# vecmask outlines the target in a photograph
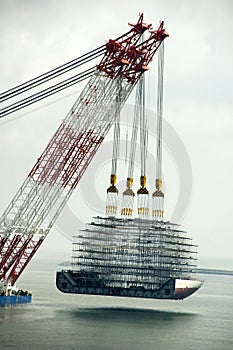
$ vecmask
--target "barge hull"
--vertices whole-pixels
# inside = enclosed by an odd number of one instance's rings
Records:
[[[75,272],[71,270],[58,271],[56,277],[56,285],[59,290],[64,293],[79,294],[110,296],[125,297],[159,299],[165,299],[178,300],[183,299],[189,296],[198,290],[201,286],[203,282],[202,281],[194,280],[170,278],[162,287],[156,290],[146,289],[141,286],[126,288],[113,287],[99,286],[84,286],[82,281],[82,285],[80,285],[80,281],[74,278]]]

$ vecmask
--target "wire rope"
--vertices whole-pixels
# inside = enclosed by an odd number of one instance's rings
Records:
[[[22,93],[29,90],[50,80],[61,75],[90,61],[102,55],[105,50],[105,46],[103,45],[96,49],[91,51],[88,53],[83,55],[56,68],[55,68],[28,81],[12,88],[0,94],[0,102],[5,101]]]
[[[113,146],[112,165],[112,174],[116,174],[117,170],[117,163],[119,155],[120,135],[120,108],[121,104],[122,84],[121,79],[119,76],[118,80],[118,84],[117,89],[118,89],[115,106],[115,111],[116,115],[114,127],[114,135]]]
[[[43,90],[30,96],[8,106],[0,110],[0,118],[1,118],[16,111],[28,106],[43,99],[63,90],[88,78],[92,76],[96,70],[96,69],[97,68],[93,67],[89,69],[61,82]]]
[[[161,175],[162,169],[161,171],[162,163],[162,126],[163,104],[163,83],[164,61],[164,44],[162,41],[158,54],[158,72],[157,103],[157,149],[156,156],[157,154],[156,171],[156,178],[161,179]]]

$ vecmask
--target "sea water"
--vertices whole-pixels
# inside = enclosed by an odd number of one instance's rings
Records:
[[[79,350],[152,350],[197,350],[233,350],[233,276],[200,275],[205,281],[201,289],[187,299],[180,301],[151,300],[127,298],[62,294],[55,288],[55,279],[57,267],[50,264],[39,264],[27,269],[20,279],[20,288],[32,290],[33,294],[33,302],[29,304],[0,307],[0,349],[33,350],[54,349]]]

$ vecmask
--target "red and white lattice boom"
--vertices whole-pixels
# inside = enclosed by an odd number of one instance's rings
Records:
[[[141,75],[148,69],[148,65],[160,44],[168,34],[164,30],[162,22],[157,30],[152,30],[151,25],[143,24],[143,16],[140,15],[137,25],[131,25],[131,30],[115,40],[110,40],[106,45],[106,52],[94,73],[44,151],[0,219],[0,280],[7,280],[14,284],[33,256],[49,232],[54,223],[85,171],[106,135],[114,122],[115,115],[115,108],[119,83],[121,84],[121,92],[120,109],[122,108]],[[149,36],[142,42],[142,34],[147,31]]]

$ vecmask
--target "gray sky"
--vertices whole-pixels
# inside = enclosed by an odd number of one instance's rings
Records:
[[[165,56],[164,117],[172,126],[183,141],[191,162],[193,174],[192,198],[184,219],[182,223],[199,247],[199,266],[212,266],[233,267],[233,240],[231,219],[233,204],[232,160],[233,152],[233,101],[232,91],[233,73],[232,63],[233,59],[233,2],[229,0],[177,0],[163,1],[157,0],[137,1],[79,1],[69,0],[52,1],[0,0],[0,92],[5,90],[79,56],[105,43],[108,39],[116,37],[128,31],[128,22],[137,22],[138,12],[143,12],[145,21],[151,23],[156,27],[162,18],[165,22],[165,27],[171,36],[166,41]],[[0,120],[1,160],[0,186],[1,196],[0,210],[3,211],[10,201],[73,103],[81,88],[77,86],[52,98]],[[37,258],[48,256],[64,260],[70,257],[72,242],[54,228],[37,254]],[[176,165],[169,158],[169,152],[165,150],[163,172],[167,182],[166,187],[167,219],[171,216],[174,198],[182,186],[178,181]],[[90,221],[92,215],[98,214],[83,198],[81,189],[78,188],[70,202],[70,207],[83,223]],[[100,197],[104,196],[108,182],[107,176],[107,183],[99,182]],[[156,106],[152,96],[150,100],[150,108]],[[30,115],[25,113],[34,110]],[[68,94],[71,96],[60,99]],[[155,81],[151,79],[152,87]],[[67,235],[72,236],[73,232]]]

